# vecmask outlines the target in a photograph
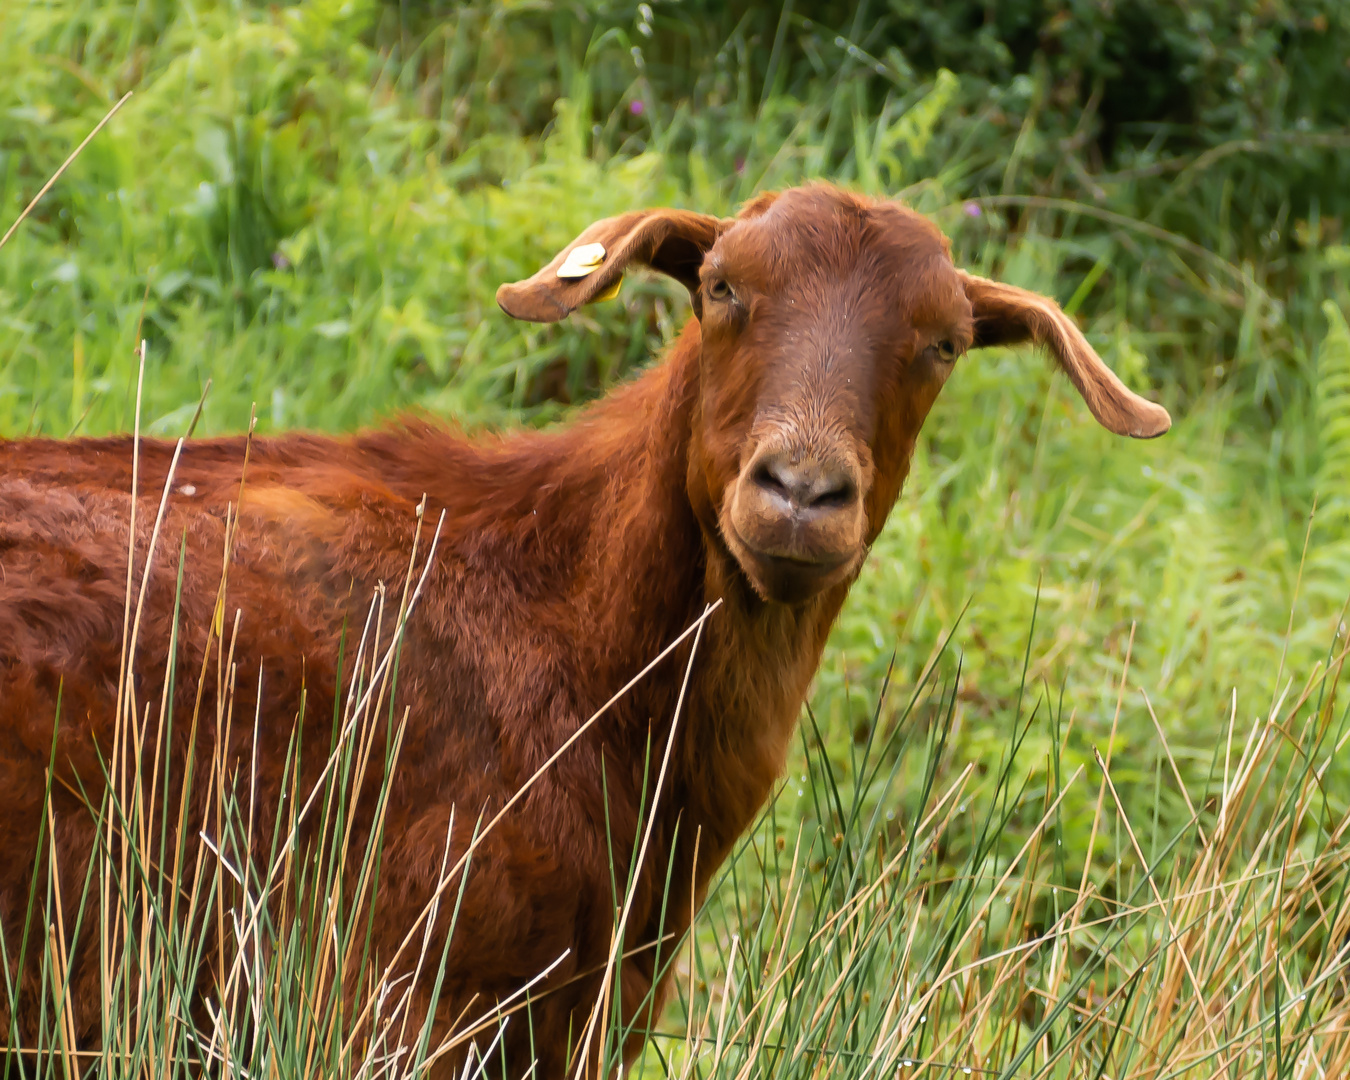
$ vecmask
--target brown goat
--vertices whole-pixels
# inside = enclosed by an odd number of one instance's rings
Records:
[[[958,357],[973,347],[1031,342],[1046,346],[1106,429],[1151,438],[1170,427],[1167,411],[1127,391],[1053,301],[955,269],[941,232],[912,210],[818,185],[753,199],[734,220],[669,209],[634,212],[594,223],[533,278],[500,288],[497,301],[511,317],[549,323],[612,291],[629,266],[648,266],[688,286],[695,313],[661,362],[555,430],[471,441],[422,421],[341,439],[298,434],[251,441],[239,437],[188,442],[175,469],[126,689],[135,719],[158,716],[171,650],[178,673],[170,703],[177,722],[166,756],[180,777],[208,651],[220,648],[222,551],[233,527],[223,629],[237,670],[229,745],[218,747],[215,723],[203,720],[194,753],[239,764],[262,814],[282,801],[285,760],[301,703],[321,733],[303,742],[301,795],[327,759],[344,629],[360,628],[379,585],[402,586],[414,529],[424,553],[443,522],[399,660],[395,705],[408,724],[390,790],[372,950],[390,959],[436,888],[453,807],[452,860],[567,739],[716,600],[696,650],[690,638],[593,724],[482,838],[473,855],[438,1001],[418,987],[440,1035],[560,961],[535,988],[529,1023],[506,1028],[508,1070],[554,1078],[575,1067],[616,929],[607,827],[622,882],[681,697],[669,764],[622,937],[626,958],[614,991],[627,1018],[659,981],[651,943],[682,934],[713,873],[770,794],[832,623],[901,490],[921,425]],[[51,798],[67,932],[95,840],[94,818],[113,748],[127,587],[132,438],[0,442],[0,915],[12,972],[35,862],[49,759],[56,764]],[[140,440],[134,580],[139,585],[174,445]],[[96,1041],[101,1017],[96,935],[86,930],[70,958],[74,1037]],[[15,1019],[22,1038],[33,1038],[40,987],[31,944]],[[198,801],[186,807],[188,836],[197,837],[209,810]],[[180,544],[185,552],[176,635],[174,611]],[[372,806],[363,801],[357,828],[370,829]],[[467,1043],[437,1064],[461,1062]],[[12,1019],[0,993],[0,1026]]]

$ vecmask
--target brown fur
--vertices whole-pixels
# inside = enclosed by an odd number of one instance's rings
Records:
[[[298,434],[253,442],[228,588],[227,623],[240,610],[235,716],[259,717],[256,749],[250,723],[237,722],[225,756],[245,770],[256,755],[257,806],[275,808],[303,687],[309,719],[304,772],[311,779],[327,754],[343,626],[360,627],[379,582],[396,595],[405,577],[417,503],[426,495],[422,551],[442,510],[446,522],[401,661],[396,703],[411,710],[405,746],[392,785],[374,949],[388,958],[434,888],[451,807],[456,811],[452,857],[462,854],[480,812],[494,813],[596,708],[719,598],[699,648],[624,945],[631,950],[683,930],[711,875],[770,794],[832,622],[901,489],[919,429],[957,354],[985,340],[1037,339],[1050,346],[1100,418],[1104,389],[1112,429],[1155,434],[1163,411],[1123,390],[1054,303],[957,273],[938,230],[913,212],[818,186],[756,199],[735,221],[676,211],[637,212],[593,225],[576,241],[606,244],[603,268],[577,283],[555,277],[567,249],[530,281],[502,288],[501,306],[517,316],[552,321],[598,294],[633,262],[666,271],[692,288],[698,313],[659,364],[556,430],[473,441],[420,421],[339,440]],[[123,625],[132,440],[0,442],[0,922],[12,944],[27,900],[58,695],[57,775],[98,801],[112,736]],[[648,739],[659,762],[689,653],[687,644],[643,681],[550,769],[476,851],[437,1011],[441,1033],[476,994],[475,1015],[571,950],[536,994],[532,1017],[541,1076],[562,1076],[567,1039],[584,1029],[614,928],[604,791],[621,882],[636,831]],[[238,437],[186,444],[152,570],[135,663],[135,710],[157,715],[169,643],[180,537],[186,544],[172,756],[180,776],[197,679],[219,584],[228,505],[238,501],[246,443]],[[60,783],[53,798],[63,881],[79,881],[94,839],[89,811]],[[137,582],[173,447],[141,441]],[[72,961],[77,1033],[89,1039],[99,1026],[97,958],[89,932]],[[651,949],[625,960],[621,996],[629,1016],[653,982]],[[38,991],[31,954],[21,995],[20,1026],[31,1036]],[[520,1022],[507,1035],[511,1070],[526,1069],[530,1043]],[[663,925],[660,898],[668,865],[673,885]],[[197,753],[209,758],[215,733],[203,729]],[[190,836],[202,825],[206,808],[192,806]]]

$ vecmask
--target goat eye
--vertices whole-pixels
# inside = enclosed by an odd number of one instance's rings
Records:
[[[729,285],[724,279],[713,279],[708,286],[708,293],[709,297],[715,300],[723,300],[728,298],[732,295],[732,291]]]
[[[948,362],[954,361],[957,357],[958,353],[956,346],[951,340],[942,340],[937,345],[937,350],[940,357],[943,361]]]

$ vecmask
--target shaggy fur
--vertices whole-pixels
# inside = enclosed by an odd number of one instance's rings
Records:
[[[238,438],[189,442],[178,465],[153,565],[131,683],[134,713],[156,723],[170,645],[179,545],[186,545],[170,762],[181,778],[200,671],[207,669],[204,701],[215,702],[214,664],[203,664],[219,588],[228,508],[238,504],[238,534],[227,582],[227,628],[239,610],[233,735],[222,755],[254,782],[259,810],[279,805],[285,755],[305,693],[302,790],[327,758],[343,628],[359,628],[381,582],[398,597],[415,527],[424,553],[442,510],[445,524],[399,665],[396,711],[410,710],[405,744],[392,786],[373,947],[389,957],[435,886],[449,816],[455,807],[452,859],[464,851],[481,812],[490,817],[596,709],[719,598],[699,646],[626,936],[620,998],[630,1017],[654,981],[652,941],[683,931],[711,876],[771,792],[831,624],[900,491],[919,430],[957,354],[984,342],[1044,341],[1104,423],[1135,435],[1165,431],[1167,413],[1123,389],[1052,302],[958,273],[939,232],[917,214],[821,185],[755,200],[733,221],[674,211],[637,212],[594,224],[575,243],[603,242],[610,253],[600,271],[574,282],[553,273],[572,245],[530,281],[504,287],[498,299],[510,314],[550,322],[602,292],[632,263],[657,268],[690,286],[697,313],[658,364],[556,430],[473,441],[422,421],[342,439],[298,434],[254,441],[240,497],[246,443]],[[123,627],[133,446],[131,438],[0,442],[0,912],[13,970],[35,853],[59,696],[53,801],[62,882],[80,883],[95,839],[79,789],[97,806],[112,742]],[[533,1044],[542,1077],[560,1076],[597,995],[615,918],[606,816],[622,883],[638,829],[642,785],[653,783],[691,650],[686,642],[575,744],[491,833],[475,853],[436,1011],[439,1036],[476,996],[475,1016],[567,953],[533,996]],[[830,505],[803,509],[764,484],[766,454],[773,464],[823,461],[844,478]],[[96,1040],[100,1016],[96,934],[86,931],[71,961],[76,1034]],[[141,440],[136,582],[174,447]],[[31,947],[17,1017],[25,1039],[34,1035],[39,986]],[[531,1053],[524,1022],[508,1027],[507,1062],[522,1073]],[[195,749],[202,763],[216,750],[214,722],[203,722]],[[208,808],[190,805],[188,836],[195,837]],[[370,828],[370,799],[361,801],[357,831]],[[66,887],[68,931],[79,889]],[[661,918],[667,866],[673,888]]]

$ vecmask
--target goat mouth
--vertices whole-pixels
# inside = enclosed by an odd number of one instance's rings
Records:
[[[845,578],[857,561],[856,552],[827,552],[807,554],[784,554],[757,550],[733,529],[732,551],[743,572],[756,592],[765,600],[791,604],[802,603]]]
[[[751,554],[758,560],[782,572],[811,576],[826,577],[833,573],[852,559],[850,555],[832,555],[820,558],[806,558],[788,555],[781,555],[752,551]]]

